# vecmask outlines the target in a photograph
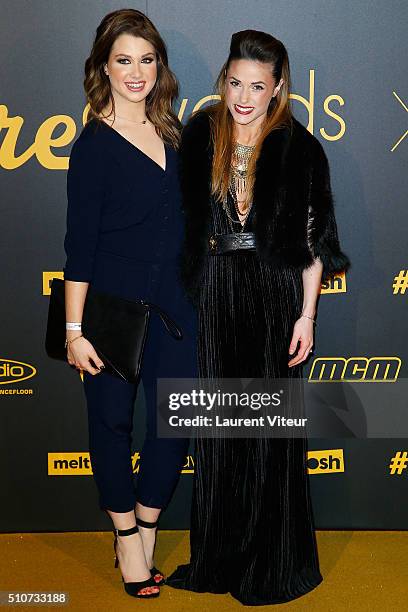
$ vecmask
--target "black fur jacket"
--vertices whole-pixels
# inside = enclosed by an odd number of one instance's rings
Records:
[[[253,199],[255,208],[254,229],[257,251],[260,258],[274,266],[293,267],[303,270],[311,265],[319,257],[323,264],[323,280],[335,272],[348,268],[350,264],[349,259],[340,249],[333,207],[328,162],[321,144],[302,124],[293,118],[292,128],[286,127],[271,132],[265,140],[257,163]],[[181,261],[181,274],[183,283],[189,296],[196,301],[206,258],[209,251],[209,240],[211,233],[211,206],[213,201],[210,192],[212,154],[210,117],[205,111],[201,111],[192,117],[184,129],[180,148],[181,180],[185,221],[185,238]]]

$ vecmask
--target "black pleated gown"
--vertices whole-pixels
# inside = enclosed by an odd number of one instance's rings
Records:
[[[244,605],[264,605],[289,601],[310,591],[321,582],[306,463],[307,442],[304,438],[234,439],[200,439],[196,439],[195,468],[190,535],[191,557],[189,565],[180,565],[168,579],[170,586],[199,592],[230,593]],[[303,299],[302,272],[291,269],[277,269],[261,261],[255,252],[242,251],[226,255],[209,255],[201,288],[199,311],[199,373],[202,378],[237,378],[241,377],[274,378],[301,377],[301,366],[288,368],[288,351],[294,324],[301,311]],[[212,233],[231,233],[228,219],[220,204],[212,202]],[[256,211],[254,205],[246,222],[245,231],[251,231]],[[230,206],[231,213],[238,220],[234,207]]]

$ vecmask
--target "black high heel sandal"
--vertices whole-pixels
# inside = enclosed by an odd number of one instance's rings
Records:
[[[126,593],[134,597],[141,598],[152,598],[160,596],[160,590],[156,593],[148,593],[144,594],[139,592],[144,588],[149,587],[155,587],[159,586],[152,576],[146,580],[135,582],[125,582],[122,575],[122,579]],[[128,536],[137,533],[139,530],[137,524],[133,527],[125,530],[114,529],[113,532],[115,536],[114,541],[115,562],[114,563],[115,568],[119,568],[119,562],[116,551],[117,545],[117,536]]]
[[[160,586],[165,585],[165,578],[162,572],[157,568],[153,566],[150,571],[155,585]],[[153,522],[148,522],[136,517],[136,521],[137,525],[146,528],[153,528],[157,527],[159,521]],[[161,576],[158,580],[155,579]]]

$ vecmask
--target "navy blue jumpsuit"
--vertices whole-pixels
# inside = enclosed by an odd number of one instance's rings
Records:
[[[165,329],[157,314],[152,313],[143,359],[141,377],[145,393],[147,416],[147,432],[141,455],[140,470],[136,489],[134,483],[131,459],[133,409],[137,385],[127,383],[105,372],[94,376],[84,373],[84,387],[87,400],[90,455],[94,477],[99,491],[101,508],[121,513],[133,510],[136,500],[148,507],[165,508],[177,483],[188,447],[188,440],[156,438],[156,379],[162,377],[187,378],[196,376],[196,316],[182,289],[178,276],[178,258],[183,235],[183,223],[178,176],[178,154],[171,146],[165,144],[166,158],[165,170],[111,127],[93,118],[84,128],[72,149],[67,180],[68,194],[67,229],[65,244],[67,258],[64,274],[66,280],[88,282],[101,291],[129,299],[144,299],[161,306],[183,329],[183,340],[175,340]]]

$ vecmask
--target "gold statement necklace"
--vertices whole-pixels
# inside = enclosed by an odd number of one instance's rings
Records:
[[[223,206],[228,218],[232,232],[234,232],[233,224],[240,224],[242,233],[253,203],[249,203],[241,213],[240,205],[245,203],[247,192],[248,165],[256,145],[243,145],[236,142],[233,150],[230,167],[229,192],[232,198],[236,212],[238,217],[238,221],[232,218],[231,214],[228,208],[228,197],[224,197]]]

